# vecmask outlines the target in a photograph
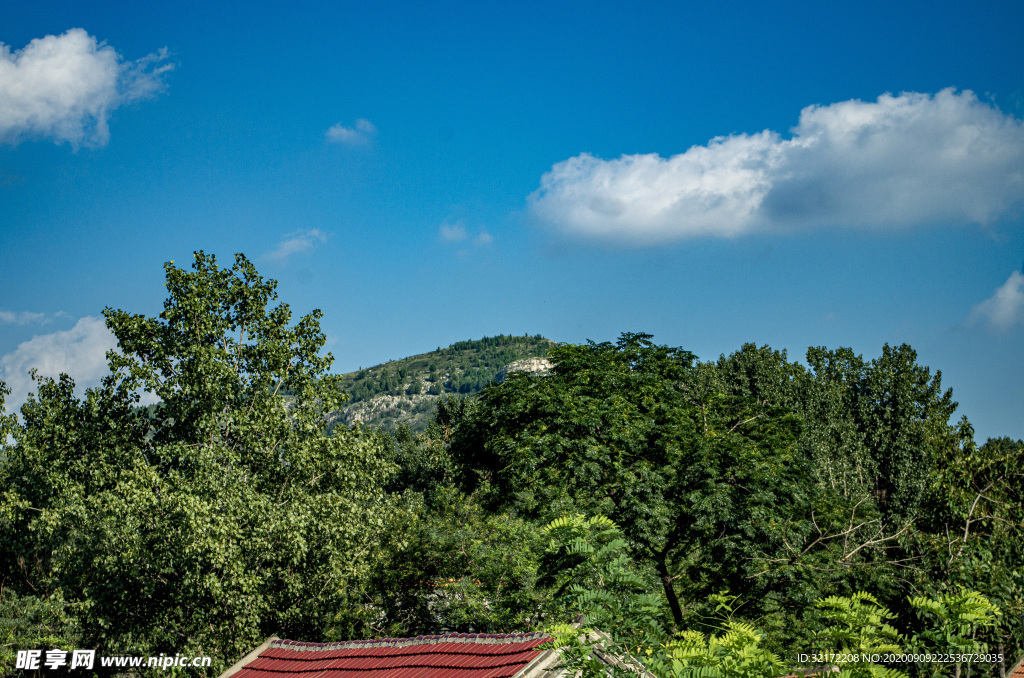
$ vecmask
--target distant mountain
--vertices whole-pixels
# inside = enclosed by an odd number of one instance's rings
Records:
[[[550,365],[546,359],[548,349],[558,344],[541,336],[522,336],[500,335],[477,340],[461,341],[448,347],[390,362],[343,375],[343,388],[351,397],[348,403],[335,414],[335,421],[348,425],[360,421],[369,427],[381,427],[392,431],[402,422],[415,431],[425,429],[434,410],[437,400],[443,396],[467,396],[478,392],[493,381],[502,381],[509,372],[520,370],[535,372],[547,370]]]

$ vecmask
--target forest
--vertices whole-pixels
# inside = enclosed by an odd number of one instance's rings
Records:
[[[552,361],[550,373],[514,373],[494,382],[520,337],[492,337],[415,363],[336,376],[316,312],[295,320],[268,280],[241,254],[228,267],[199,251],[190,270],[165,264],[168,298],[157,318],[109,308],[103,314],[119,343],[102,384],[77,397],[72,380],[37,377],[36,396],[0,422],[0,671],[12,675],[14,650],[29,648],[101,648],[104,653],[212,655],[214,676],[271,635],[313,642],[442,633],[546,630],[587,676],[589,648],[571,622],[608,633],[605,646],[661,678],[689,676],[778,676],[828,662],[801,655],[942,653],[947,661],[887,662],[881,659],[844,664],[842,676],[999,676],[1016,662],[1024,645],[1024,441],[1001,438],[979,443],[939,372],[921,364],[910,345],[886,346],[871,360],[849,348],[810,347],[800,361],[770,347],[747,344],[709,361],[641,332],[623,332],[615,342],[555,345],[537,336],[521,349]],[[424,430],[332,425],[345,402],[413,388],[413,371],[442,393]],[[474,352],[458,385],[440,356],[464,361],[466,347]],[[159,400],[154,407],[139,404],[143,392]]]

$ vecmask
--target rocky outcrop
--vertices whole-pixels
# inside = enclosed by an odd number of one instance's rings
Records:
[[[415,395],[383,395],[377,396],[367,401],[358,402],[344,407],[338,418],[344,424],[351,425],[357,422],[375,422],[385,418],[410,419],[417,413],[432,410],[433,401],[437,400],[440,396],[427,394],[417,394]]]
[[[553,364],[547,358],[533,357],[530,358],[524,358],[513,362],[506,366],[499,374],[497,380],[499,383],[504,381],[508,375],[517,372],[524,372],[533,375],[541,376],[549,373]]]

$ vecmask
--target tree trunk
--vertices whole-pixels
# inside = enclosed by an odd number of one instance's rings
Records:
[[[656,569],[661,580],[668,603],[673,616],[673,633],[682,625],[683,619],[681,606],[674,590],[671,577],[668,572],[667,566],[663,559],[656,560]]]

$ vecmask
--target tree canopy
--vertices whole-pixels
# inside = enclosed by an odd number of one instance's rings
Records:
[[[1020,475],[1006,465],[1024,461],[1024,446],[1008,440],[974,448],[969,423],[950,423],[957,403],[909,346],[885,347],[878,358],[867,361],[849,349],[810,348],[806,366],[790,361],[784,352],[750,344],[713,362],[701,362],[687,350],[656,345],[649,335],[626,333],[616,342],[558,346],[548,352],[554,367],[548,375],[518,375],[487,388],[472,401],[440,408],[445,435],[422,438],[421,449],[447,449],[451,460],[431,466],[455,479],[464,492],[494,515],[510,514],[540,525],[564,515],[604,515],[617,522],[640,575],[660,594],[667,628],[711,630],[715,595],[737,595],[742,616],[767,633],[771,649],[781,651],[810,642],[821,627],[812,609],[816,600],[869,590],[909,624],[918,618],[907,602],[907,595],[941,595],[957,584],[982,591],[1005,609],[1022,608],[1020,561],[1011,545],[1021,536]],[[984,632],[993,643],[1016,644],[1014,627],[1005,620]],[[428,458],[406,453],[407,460]]]
[[[648,335],[625,335],[616,343],[558,347],[548,352],[555,365],[551,376],[540,379],[520,375],[484,391],[454,448],[457,457],[474,476],[489,483],[485,493],[492,506],[509,508],[528,516],[550,519],[568,510],[607,515],[622,525],[637,553],[654,567],[677,625],[684,618],[678,591],[693,597],[719,588],[739,585],[756,558],[777,551],[779,526],[805,511],[808,470],[795,453],[800,426],[797,417],[773,409],[770,417],[756,411],[750,399],[708,390],[692,353],[654,345]]]
[[[384,461],[374,437],[347,428],[328,435],[328,414],[345,399],[329,369],[332,357],[319,354],[325,341],[314,312],[292,325],[290,308],[276,301],[275,282],[262,279],[248,260],[238,254],[232,267],[219,268],[214,257],[198,252],[191,272],[166,264],[168,298],[158,318],[107,309],[103,314],[120,347],[109,355],[110,372],[101,386],[76,399],[70,378],[38,379],[38,394],[24,406],[0,468],[0,542],[7,544],[0,558],[0,577],[8,589],[62,601],[76,619],[83,644],[119,653],[187,652],[213,655],[222,668],[274,631],[307,638],[322,635],[333,627],[358,625],[363,577],[376,556],[377,536],[391,510],[382,487],[394,468]],[[141,392],[158,400],[148,408],[138,406]]]
[[[452,347],[382,371],[333,376],[317,311],[296,320],[244,255],[227,267],[199,251],[190,269],[165,265],[168,299],[156,318],[108,308],[103,316],[118,342],[102,384],[79,397],[70,377],[37,378],[37,391],[15,416],[0,416],[0,632],[8,648],[34,642],[100,649],[109,654],[212,654],[215,673],[273,633],[307,641],[463,631],[560,630],[579,611],[618,622],[622,642],[659,649],[662,675],[766,675],[815,642],[846,648],[882,646],[892,634],[863,635],[876,618],[904,630],[900,647],[940,648],[942,641],[1014,655],[1020,645],[1016,621],[1024,611],[1024,443],[1003,438],[977,445],[969,421],[953,422],[953,395],[908,346],[886,346],[870,361],[846,348],[811,347],[803,365],[771,347],[750,344],[710,362],[641,333],[625,333],[615,342],[547,346],[551,371],[512,374],[475,395],[442,397],[425,432],[372,430],[337,423],[346,389],[361,381],[440,384],[450,372],[438,356],[460,361],[477,351],[460,369],[494,373],[517,339],[503,336]],[[870,663],[849,675],[884,675],[888,668]]]

